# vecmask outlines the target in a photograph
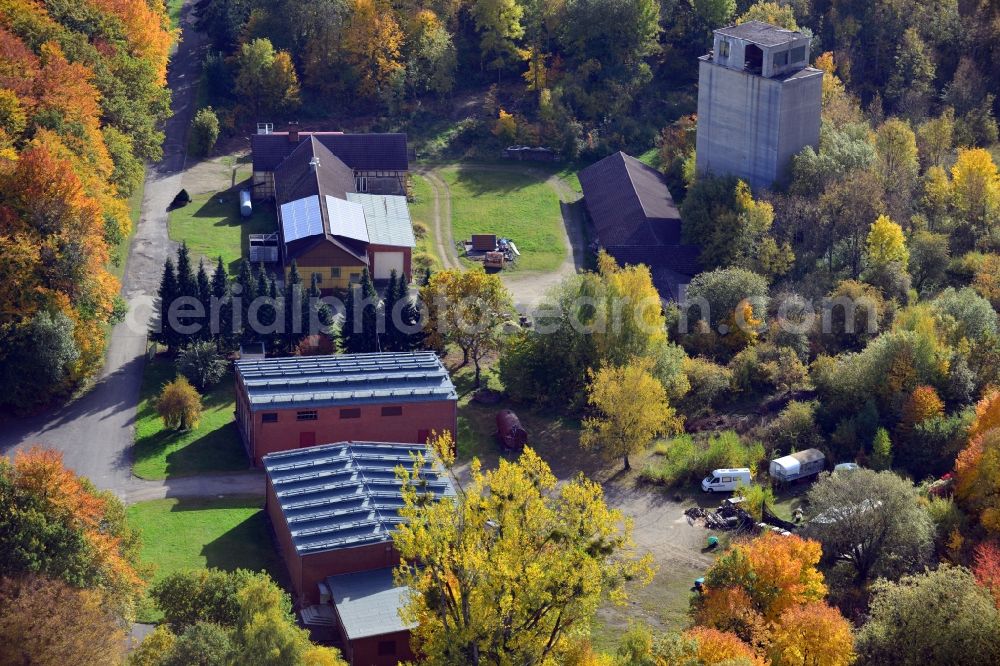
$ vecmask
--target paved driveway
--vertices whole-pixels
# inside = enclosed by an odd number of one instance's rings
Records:
[[[189,3],[185,8],[182,23],[184,37],[171,61],[167,82],[173,92],[173,115],[165,125],[164,159],[148,168],[140,221],[128,256],[122,293],[132,307],[127,321],[115,327],[111,335],[105,365],[92,388],[78,399],[61,407],[30,418],[9,420],[0,426],[0,452],[7,454],[33,444],[39,444],[63,451],[65,463],[77,473],[88,477],[100,488],[112,490],[122,496],[143,483],[131,476],[131,447],[146,345],[146,329],[165,258],[172,249],[167,230],[167,206],[180,189],[180,181],[185,163],[186,133],[191,121],[201,59],[198,53],[205,46],[204,36],[189,29],[192,19]]]

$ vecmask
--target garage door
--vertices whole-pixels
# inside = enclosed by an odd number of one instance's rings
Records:
[[[391,271],[395,270],[398,276],[403,273],[404,259],[404,252],[374,252],[374,279],[378,280],[389,279]]]

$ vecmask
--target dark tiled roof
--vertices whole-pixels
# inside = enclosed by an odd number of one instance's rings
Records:
[[[299,142],[291,142],[287,132],[251,135],[253,171],[272,171],[293,152],[297,145],[312,135],[350,168],[354,170],[365,170],[404,171],[408,170],[407,134],[393,133],[348,134],[331,132],[299,132]]]
[[[792,31],[759,21],[748,21],[743,23],[720,28],[714,32],[718,34],[735,38],[763,46],[777,46],[807,36],[800,32]]]
[[[404,520],[397,513],[404,504],[401,494],[401,483],[394,472],[397,466],[412,467],[412,454],[422,453],[426,458],[434,457],[425,445],[366,442],[341,442],[269,454],[263,457],[262,462],[298,554],[303,555],[390,540],[393,528]],[[439,497],[455,496],[450,480],[428,463],[421,474],[427,490]]]
[[[660,245],[658,246],[612,246],[604,249],[622,266],[643,264],[649,267],[653,282],[662,297],[673,300],[679,300],[679,285],[689,283],[691,277],[702,271],[698,259],[700,250],[697,246],[687,245]]]
[[[603,246],[630,245],[654,245],[677,242],[679,236],[680,216],[662,174],[631,156],[618,152],[582,170],[579,176],[587,208],[594,223],[599,241]]]
[[[313,137],[309,137],[297,146],[274,170],[276,204],[280,207],[284,203],[316,194],[321,196],[327,194],[341,198],[346,198],[346,193],[356,191],[354,172],[324,145]],[[313,159],[318,159],[320,167],[314,171],[309,164]]]
[[[235,367],[246,388],[251,411],[290,408],[312,408],[325,406],[457,400],[456,390],[448,371],[433,352],[389,352],[381,353],[293,357],[236,361]]]

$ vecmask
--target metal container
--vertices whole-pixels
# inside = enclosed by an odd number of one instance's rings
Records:
[[[516,451],[523,449],[528,439],[528,434],[521,425],[520,421],[515,413],[509,410],[502,410],[497,413],[496,418],[497,429],[496,434],[498,440],[502,447],[507,450]]]

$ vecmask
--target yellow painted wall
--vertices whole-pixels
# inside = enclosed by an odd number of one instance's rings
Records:
[[[305,286],[311,285],[312,273],[319,273],[322,277],[319,287],[324,290],[337,289],[346,289],[350,282],[351,273],[356,273],[359,279],[364,266],[359,264],[350,266],[340,266],[340,278],[331,276],[331,267],[328,266],[324,267],[319,266],[313,267],[298,265],[298,271],[302,279]],[[286,283],[289,278],[290,267],[286,267],[285,272]]]

